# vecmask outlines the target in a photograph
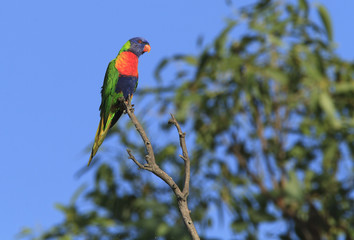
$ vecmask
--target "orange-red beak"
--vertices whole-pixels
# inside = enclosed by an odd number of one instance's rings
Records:
[[[146,44],[144,47],[143,52],[150,52],[151,48],[150,45]]]

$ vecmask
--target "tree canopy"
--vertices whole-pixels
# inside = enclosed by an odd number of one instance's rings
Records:
[[[226,27],[196,55],[178,54],[162,60],[156,71],[157,87],[141,90],[138,95],[155,102],[155,107],[150,110],[159,112],[159,128],[149,131],[158,163],[171,174],[179,185],[183,185],[183,171],[181,160],[178,156],[178,140],[167,125],[168,113],[172,111],[190,137],[187,141],[191,160],[191,181],[189,201],[192,217],[202,239],[211,239],[205,232],[209,227],[227,223],[230,231],[241,239],[258,239],[262,226],[285,226],[280,230],[271,228],[261,231],[269,236],[279,239],[354,239],[354,187],[353,164],[354,140],[354,63],[344,60],[336,53],[330,17],[322,5],[317,6],[320,22],[314,22],[310,17],[311,6],[306,0],[292,1],[280,1],[262,0],[253,5],[238,8],[233,18],[228,19]],[[57,206],[65,216],[65,220],[42,233],[34,233],[27,228],[23,232],[29,239],[73,239],[77,237],[85,239],[189,239],[189,235],[183,224],[170,189],[163,182],[154,180],[149,173],[142,172],[123,154],[117,154],[116,159],[108,162],[97,162],[94,185],[88,189],[78,191],[70,204]],[[118,126],[109,135],[119,137],[120,145],[129,147],[143,158],[145,152],[144,145],[135,139],[131,123],[126,123],[131,131],[121,131]],[[165,68],[175,69],[175,74],[166,76]],[[211,214],[211,208],[217,209],[218,214]],[[231,221],[224,221],[226,213]],[[135,102],[137,110],[140,102]]]

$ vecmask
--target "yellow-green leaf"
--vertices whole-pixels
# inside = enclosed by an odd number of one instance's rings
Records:
[[[326,114],[331,124],[334,128],[340,128],[340,121],[337,119],[336,114],[336,109],[332,99],[328,93],[326,92],[322,92],[319,97],[319,104],[323,110]]]
[[[322,5],[318,5],[317,7],[319,15],[324,26],[326,30],[328,39],[331,41],[333,40],[333,35],[332,26],[329,14],[326,8]]]

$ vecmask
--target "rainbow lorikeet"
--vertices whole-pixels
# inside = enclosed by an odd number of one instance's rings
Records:
[[[138,59],[144,52],[149,52],[151,48],[149,42],[143,38],[137,37],[131,39],[125,43],[118,53],[117,57],[108,64],[101,92],[100,118],[100,120],[92,150],[88,164],[89,165],[107,134],[109,129],[118,121],[124,110],[121,103],[121,99],[129,100],[127,99],[132,96],[136,89],[138,82]]]

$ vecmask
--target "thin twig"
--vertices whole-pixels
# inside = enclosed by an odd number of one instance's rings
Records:
[[[143,165],[139,162],[138,162],[134,156],[134,154],[133,156],[130,149],[127,149],[127,152],[129,156],[129,159],[133,160],[135,164],[137,164],[140,169],[142,169],[146,170],[151,171],[151,168],[149,166],[145,166]]]
[[[183,156],[179,155],[185,161],[185,182],[182,192],[178,186],[171,177],[156,164],[154,152],[149,139],[140,123],[137,119],[134,113],[130,100],[123,102],[127,113],[141,137],[145,145],[148,154],[146,155],[145,159],[147,163],[146,165],[143,165],[138,161],[136,159],[129,149],[127,150],[129,157],[139,168],[147,170],[151,172],[168,184],[173,191],[176,196],[179,210],[182,216],[182,218],[193,240],[200,240],[200,239],[190,215],[190,211],[188,207],[187,198],[189,194],[190,170],[190,162],[185,141],[185,133],[183,133],[177,121],[171,113],[171,119],[169,122],[173,123],[176,127],[178,131],[180,139],[180,143],[182,151]]]
[[[146,160],[149,166],[153,168],[156,166],[155,157],[151,144],[143,128],[137,119],[134,113],[133,107],[132,106],[130,100],[128,101],[123,101],[125,107],[127,112],[135,127],[139,133],[143,141],[147,151],[148,155],[148,157],[146,157]]]
[[[182,192],[185,197],[187,197],[189,193],[190,175],[190,160],[188,154],[187,148],[185,140],[185,136],[186,134],[182,132],[181,128],[179,124],[175,118],[173,114],[171,114],[171,118],[169,121],[169,123],[174,124],[176,127],[179,135],[180,143],[180,144],[182,151],[183,156],[179,155],[184,161],[185,167],[185,177],[184,186]]]

